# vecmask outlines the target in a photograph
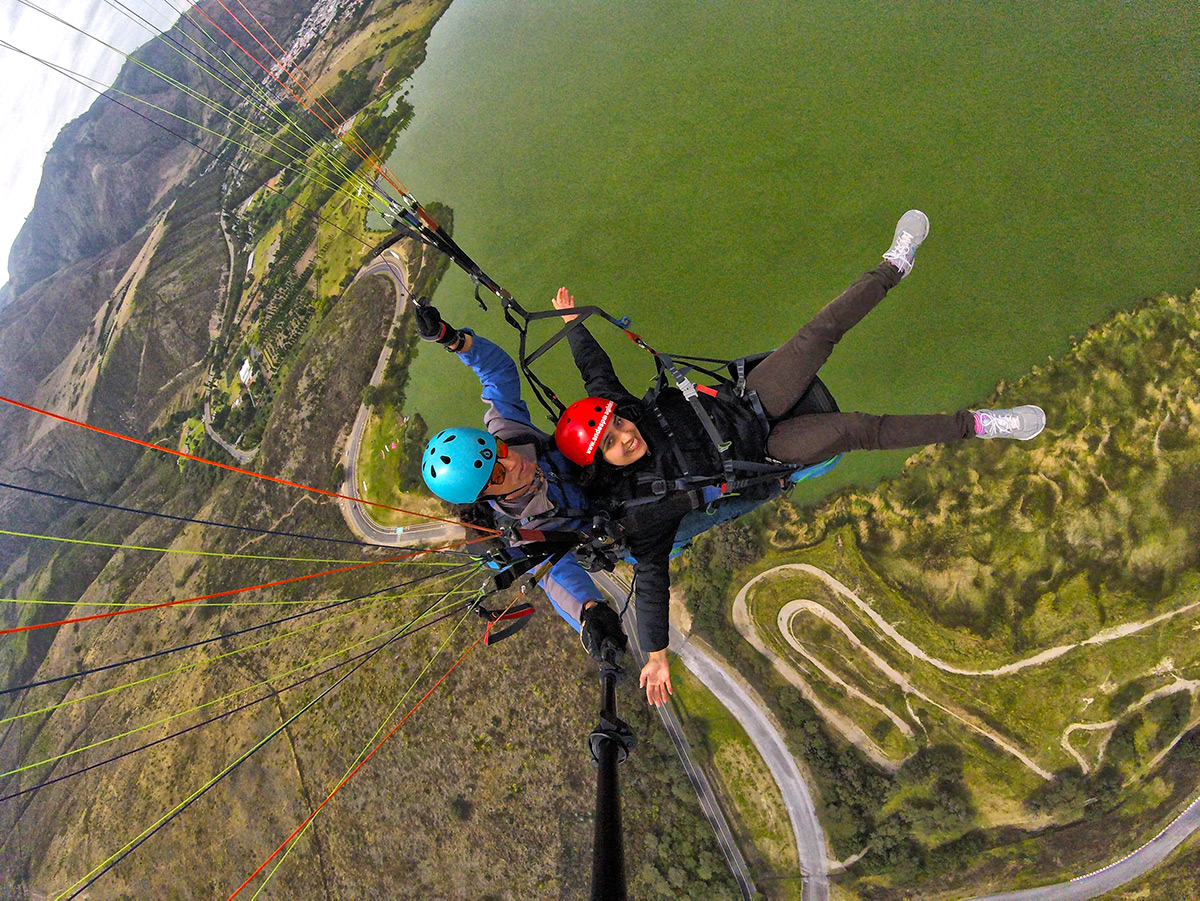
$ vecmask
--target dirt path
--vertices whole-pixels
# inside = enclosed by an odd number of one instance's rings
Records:
[[[1088,774],[1093,768],[1077,750],[1070,744],[1070,735],[1077,731],[1098,731],[1114,729],[1120,721],[1118,717],[1101,723],[1073,723],[1064,730],[1060,742],[1062,748],[1078,762],[1084,774]],[[1144,695],[1139,701],[1127,708],[1123,715],[1137,711],[1147,706],[1156,699],[1183,691],[1189,691],[1194,697],[1200,687],[1200,680],[1186,680],[1174,674],[1175,682],[1160,687]],[[1173,741],[1150,761],[1145,769],[1153,770],[1169,751],[1190,728],[1190,724],[1183,728]],[[1107,738],[1097,754],[1096,766],[1103,760],[1108,739]]]
[[[735,598],[732,613],[735,626],[743,637],[764,656],[785,679],[797,689],[807,702],[813,706],[821,717],[832,726],[848,741],[856,746],[868,759],[887,772],[895,772],[900,765],[887,757],[880,747],[856,724],[837,710],[825,704],[801,675],[787,661],[766,645],[749,615],[746,600],[747,593],[757,582],[780,569],[776,568],[759,575],[744,585]]]
[[[781,633],[790,646],[812,662],[828,675],[826,668],[814,660],[801,645],[790,627],[792,618],[798,613],[820,611],[819,615],[842,632],[866,658],[907,694],[918,698],[925,703],[942,711],[971,730],[986,737],[1043,779],[1052,781],[1053,775],[1000,734],[982,724],[978,719],[960,708],[939,703],[913,686],[907,677],[892,667],[880,656],[865,646],[841,619],[816,602],[805,600],[796,600],[784,605],[778,616],[777,623]],[[892,712],[835,676],[836,681],[848,692],[886,713],[895,722],[898,718]],[[905,734],[913,734],[910,727]]]
[[[825,571],[808,564],[785,564],[762,574],[757,578],[785,570],[803,571],[820,579],[838,594],[855,605],[875,623],[876,627],[909,654],[947,673],[970,676],[1004,676],[1031,667],[1040,665],[1062,656],[1075,648],[1106,643],[1135,634],[1166,620],[1200,608],[1200,600],[1144,621],[1123,624],[1103,631],[1081,642],[1055,647],[1007,665],[987,670],[971,670],[960,668],[928,655],[914,643],[903,636],[876,611],[849,588]]]

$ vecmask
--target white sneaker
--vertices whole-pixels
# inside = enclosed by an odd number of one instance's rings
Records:
[[[976,436],[984,439],[1001,438],[1028,440],[1040,434],[1046,423],[1046,414],[1039,406],[1026,405],[1008,409],[974,411]]]
[[[883,255],[883,259],[893,263],[904,278],[911,271],[917,249],[929,234],[929,219],[921,210],[910,210],[901,217],[897,224],[892,245]]]

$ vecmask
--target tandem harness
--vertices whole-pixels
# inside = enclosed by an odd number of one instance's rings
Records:
[[[571,308],[578,318],[562,326],[551,338],[530,353],[527,342],[529,325],[533,321],[566,315],[556,310],[529,313],[509,298],[503,298],[506,319],[520,334],[519,366],[553,424],[566,408],[554,392],[531,371],[532,364],[593,314],[620,328],[632,341],[655,357],[656,381],[643,399],[663,429],[682,476],[668,480],[660,470],[640,476],[637,497],[625,502],[617,511],[592,517],[592,529],[576,531],[576,556],[588,570],[611,569],[624,555],[625,536],[638,532],[643,521],[705,508],[712,512],[720,500],[763,489],[765,495],[773,484],[792,482],[828,472],[839,457],[810,466],[740,460],[734,456],[732,442],[723,438],[699,395],[705,394],[748,406],[766,436],[771,426],[756,393],[746,388],[746,377],[770,352],[727,360],[687,356],[672,356],[651,347],[629,328],[629,318],[616,319],[597,307]],[[667,386],[678,389],[698,419],[722,468],[718,475],[693,474],[672,427],[655,400]],[[837,402],[821,380],[816,377],[806,392],[781,419],[815,413],[838,412]],[[716,382],[716,387],[695,383],[690,376],[698,372]]]
[[[407,191],[389,203],[389,216],[397,237],[410,237],[445,254],[472,278],[479,307],[488,310],[480,292],[483,288],[500,300],[506,321],[519,332],[519,367],[554,424],[566,409],[553,390],[532,371],[532,364],[588,318],[596,315],[622,330],[636,344],[655,358],[657,382],[645,398],[654,409],[653,399],[669,380],[686,397],[713,445],[722,467],[721,476],[692,476],[685,465],[684,476],[676,480],[654,479],[647,486],[647,496],[627,504],[622,516],[604,523],[597,519],[591,536],[581,532],[576,557],[593,547],[592,565],[610,569],[620,537],[633,523],[619,527],[626,516],[636,515],[633,507],[665,502],[686,504],[688,509],[699,509],[725,497],[779,480],[787,482],[823,474],[835,465],[839,457],[811,466],[800,467],[779,462],[763,463],[733,459],[731,443],[723,439],[699,399],[700,393],[733,397],[751,406],[767,433],[770,427],[754,392],[745,389],[745,376],[768,354],[764,353],[729,361],[698,357],[670,356],[649,346],[641,337],[629,329],[629,317],[615,318],[597,306],[576,307],[568,314],[555,310],[529,312],[506,290],[489,277]],[[821,381],[816,378],[806,393],[782,419],[810,413],[838,412],[835,400]],[[561,318],[574,314],[551,338],[531,352],[528,348],[529,324],[542,319]],[[699,371],[717,380],[718,388],[695,384],[687,374]],[[391,237],[375,250],[376,254],[393,241]]]

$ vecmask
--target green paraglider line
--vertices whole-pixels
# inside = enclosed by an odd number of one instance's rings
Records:
[[[279,695],[286,691],[299,686],[350,664],[370,654],[374,651],[368,650],[339,663],[285,686],[271,690],[255,699],[193,725],[137,747],[62,775],[47,780],[34,786],[0,797],[0,803],[14,799],[133,755],[221,720]],[[455,604],[451,609],[425,624],[403,632],[399,637],[408,637],[454,615],[461,605]],[[134,733],[130,732],[105,741],[111,741]]]
[[[288,727],[383,650],[400,638],[402,634],[397,634],[369,653],[350,670],[314,697],[295,713],[186,799],[114,854],[56,897],[56,901],[66,897],[75,898],[137,848]],[[482,639],[482,634],[417,704],[414,710],[440,685]],[[468,611],[452,632],[452,636],[472,612]]]
[[[43,623],[33,624],[0,630],[0,636],[72,624],[92,621],[187,604],[193,604],[213,598],[223,597],[238,593],[281,586],[319,577],[339,574],[391,562],[408,559],[419,554],[407,554],[401,556],[383,559],[330,570],[217,592],[206,595],[140,606]],[[439,549],[432,549],[423,553],[435,552]],[[0,719],[0,723],[8,721]]]
[[[71,503],[78,503],[116,511],[171,520],[263,535],[273,535],[310,541],[350,545],[363,548],[364,542],[357,540],[341,539],[330,537],[236,525],[217,521],[169,514],[137,508],[95,501],[12,484],[0,481],[0,487]],[[464,552],[442,551],[449,554],[460,554]]]
[[[481,634],[439,679],[396,724],[342,779],[326,797],[285,840],[229,897],[229,901],[236,897],[276,856],[307,828],[312,821],[332,799],[349,781],[408,720],[432,694],[483,640],[485,636]]]
[[[209,97],[155,68],[132,54],[128,54],[29,0],[16,0],[21,4],[93,40],[158,78],[166,84],[221,115],[232,124],[246,128],[261,138],[270,146],[285,153],[290,151],[295,161],[304,157],[299,148],[288,145],[282,147],[275,143],[274,136],[262,130],[249,119],[221,106]],[[112,91],[193,126],[222,140],[226,140],[252,153],[253,149],[192,120],[114,87]],[[360,179],[361,184],[370,187],[369,182],[356,174],[333,156],[328,156],[341,166],[348,180]],[[69,70],[31,55],[5,43],[4,45],[66,74]],[[252,100],[214,73],[210,73],[219,82],[247,102]],[[345,190],[348,196],[353,196],[340,186],[325,181],[325,186],[335,191]],[[279,166],[287,165],[259,153]],[[95,80],[78,73],[70,73],[89,81]],[[311,147],[320,147],[315,141]]]
[[[79,545],[101,547],[126,550],[230,559],[245,559],[305,563],[354,563],[359,561],[331,558],[309,558],[247,554],[192,550],[180,548],[152,547],[77,539],[0,529],[0,536],[16,537]],[[394,565],[418,565],[413,561],[394,561]]]

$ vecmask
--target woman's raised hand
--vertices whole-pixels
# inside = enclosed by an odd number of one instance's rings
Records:
[[[553,299],[553,305],[557,310],[573,309],[576,304],[573,297],[565,286],[559,289],[556,295]],[[564,315],[562,318],[564,323],[566,323],[578,318],[577,315]]]
[[[667,649],[649,653],[647,662],[640,672],[639,685],[645,689],[648,703],[658,707],[666,703],[669,695],[673,694],[673,689],[670,678],[669,662],[667,658]]]

